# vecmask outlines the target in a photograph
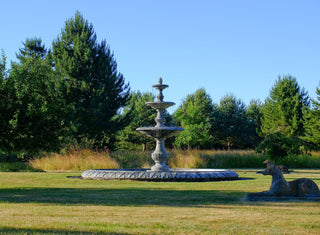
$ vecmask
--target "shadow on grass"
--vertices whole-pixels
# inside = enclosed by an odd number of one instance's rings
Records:
[[[119,206],[140,206],[147,205],[180,206],[201,206],[217,204],[232,204],[243,203],[242,201],[246,194],[240,191],[226,191],[204,190],[173,190],[151,189],[132,189],[128,188],[122,189],[98,189],[76,188],[9,188],[5,189],[0,189],[0,202],[15,203],[42,203],[65,204],[81,204],[96,205]]]
[[[96,232],[77,231],[60,230],[52,229],[53,230],[47,229],[42,230],[40,229],[19,229],[7,227],[2,227],[4,228],[0,228],[0,234],[72,234],[70,235],[75,234],[89,235],[96,234],[103,234],[110,235],[117,234],[124,235],[128,233],[120,233]]]

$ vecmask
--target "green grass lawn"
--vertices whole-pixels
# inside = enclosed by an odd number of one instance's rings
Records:
[[[252,178],[247,180],[193,183],[173,182],[104,181],[92,180],[81,180],[67,176],[79,176],[81,173],[42,173],[38,172],[8,173],[0,173],[0,234],[132,234],[320,234],[320,201],[247,202],[243,200],[247,193],[267,190],[270,186],[271,177],[255,174],[256,170],[235,170],[241,177]],[[320,186],[320,170],[297,170],[289,175],[285,175],[287,180],[305,177],[313,179]]]

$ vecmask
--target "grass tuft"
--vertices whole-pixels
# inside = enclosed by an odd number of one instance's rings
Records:
[[[263,167],[262,162],[266,159],[260,154],[258,154],[253,151],[237,150],[226,151],[224,150],[175,150],[171,152],[171,158],[169,162],[170,167],[175,168],[252,168]]]
[[[174,150],[169,153],[171,154],[168,165],[172,168],[205,168],[207,167],[206,160],[201,156],[203,151],[195,150]]]
[[[150,152],[136,151],[118,151],[110,153],[110,156],[116,160],[119,164],[121,168],[150,168],[154,163],[150,156],[151,154]]]

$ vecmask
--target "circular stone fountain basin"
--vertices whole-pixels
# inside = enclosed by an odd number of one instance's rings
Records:
[[[93,170],[88,170],[82,173],[81,177],[84,179],[112,180],[118,179],[123,180],[129,180],[152,181],[178,181],[189,182],[214,181],[231,180],[235,180],[240,179],[238,175],[235,171],[220,169],[171,169],[168,171],[152,171],[149,169],[95,169]]]

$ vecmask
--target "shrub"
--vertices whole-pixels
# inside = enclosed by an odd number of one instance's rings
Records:
[[[303,153],[302,149],[303,143],[299,138],[293,137],[288,137],[284,136],[281,132],[276,132],[266,136],[263,142],[260,143],[256,150],[258,153],[262,153],[268,158],[275,162],[280,159],[290,156],[298,155]]]

